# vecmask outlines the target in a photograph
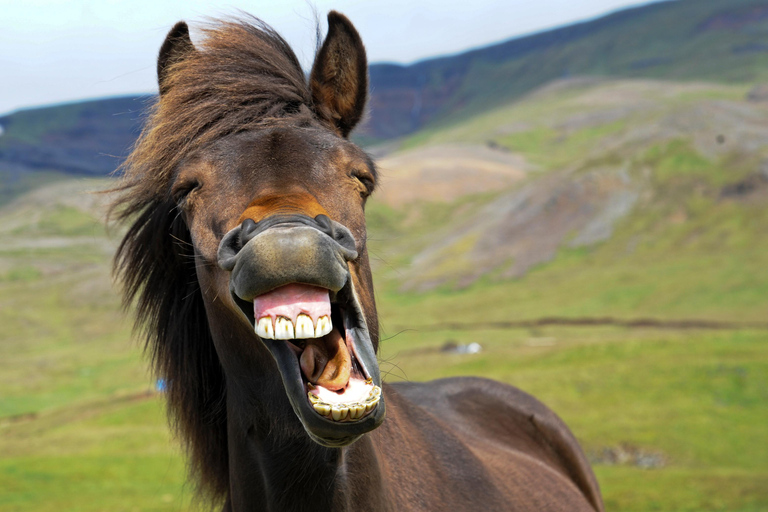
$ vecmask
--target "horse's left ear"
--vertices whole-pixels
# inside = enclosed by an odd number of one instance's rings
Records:
[[[368,92],[368,73],[365,49],[358,33],[350,21],[344,15],[332,10],[328,16],[328,34],[315,59],[310,78],[310,82],[315,112],[323,119],[330,123],[346,138],[363,115]]]

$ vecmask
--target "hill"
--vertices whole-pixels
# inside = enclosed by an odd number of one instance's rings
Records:
[[[463,120],[503,105],[551,81],[574,76],[701,80],[725,83],[752,83],[768,77],[768,0],[679,0],[638,6],[595,19],[450,56],[429,59],[409,65],[373,64],[370,68],[371,99],[369,120],[354,136],[361,142],[368,145],[414,134],[422,128]],[[54,169],[70,173],[104,175],[112,172],[135,138],[141,125],[141,114],[151,97],[127,97],[101,100],[20,111],[0,118],[0,184],[16,183],[14,190],[25,190],[26,172]]]
[[[106,175],[114,170],[121,157],[126,156],[141,127],[141,115],[150,97],[136,96],[96,100],[23,110],[0,118],[1,133],[0,140],[0,162],[4,169],[12,169],[55,170],[84,175]]]
[[[382,186],[382,215],[410,220],[410,225],[431,224],[425,233],[396,223],[389,224],[391,240],[380,249],[383,258],[393,257],[408,264],[390,276],[404,289],[424,291],[441,287],[461,288],[480,283],[489,276],[504,279],[549,275],[557,265],[542,265],[563,258],[581,262],[585,268],[599,269],[592,286],[600,281],[599,274],[615,265],[637,269],[637,279],[653,260],[657,265],[684,264],[683,254],[690,254],[690,264],[701,266],[707,257],[718,269],[721,264],[711,259],[721,251],[729,251],[734,260],[756,262],[754,267],[741,266],[730,278],[750,280],[753,286],[768,287],[761,277],[759,251],[766,234],[768,187],[768,104],[748,101],[746,87],[638,80],[567,80],[548,85],[523,99],[454,126],[424,131],[403,143],[408,150],[380,164],[384,171],[411,155],[425,154],[430,147],[485,148],[486,153],[517,161],[518,174],[504,189],[496,180],[484,191],[476,189],[488,178],[481,162],[462,198],[452,197],[452,206],[429,194],[430,181],[404,188],[421,191],[421,201],[402,207],[387,198],[407,198],[394,192],[401,187],[401,170],[394,170]],[[758,320],[768,312],[763,301],[756,301],[751,315],[742,310],[728,313]],[[647,296],[650,304],[655,302],[659,314],[680,310],[682,303],[666,305]],[[671,259],[647,258],[661,250]],[[712,273],[703,273],[699,285],[703,286]],[[561,285],[574,277],[555,279]],[[445,229],[434,229],[437,218]],[[635,303],[627,311],[642,311]],[[654,280],[658,273],[649,273],[647,279]],[[678,301],[684,288],[676,290]],[[701,292],[690,289],[692,297]]]
[[[381,159],[382,188],[368,204],[369,239],[383,335],[380,363],[386,380],[420,380],[455,375],[481,375],[512,383],[542,399],[566,420],[590,456],[610,511],[763,510],[766,506],[766,392],[768,380],[764,322],[768,308],[766,280],[766,188],[761,177],[765,144],[760,142],[768,115],[765,105],[745,102],[746,87],[622,80],[559,82],[469,122],[431,131],[406,141],[407,150]],[[19,511],[194,510],[178,446],[170,439],[161,404],[110,279],[108,262],[120,230],[103,231],[103,196],[87,192],[110,185],[107,180],[66,179],[38,188],[0,209],[0,467],[0,508]],[[729,320],[731,326],[714,330],[703,324],[607,325],[606,318]],[[490,241],[504,246],[514,256],[508,260],[475,260]],[[590,326],[536,322],[547,317],[599,320]],[[461,355],[444,347],[479,342],[481,353]],[[519,254],[545,254],[522,271]]]
[[[738,83],[752,82],[768,77],[768,2],[764,0],[679,0],[649,4],[624,10],[593,20],[510,40],[505,42],[455,55],[432,59],[405,66],[380,64],[371,66],[371,121],[363,131],[371,139],[387,139],[413,133],[433,123],[464,119],[507,102],[553,80],[574,76],[661,78],[675,80],[701,80]]]

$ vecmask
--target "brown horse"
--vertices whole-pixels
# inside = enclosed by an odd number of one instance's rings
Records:
[[[191,472],[200,484],[201,495],[223,504],[224,510],[314,511],[495,510],[603,510],[599,490],[589,465],[567,427],[539,401],[512,387],[480,378],[449,379],[426,383],[383,384],[377,364],[378,324],[367,251],[364,207],[378,180],[374,162],[347,137],[363,115],[368,90],[366,53],[357,32],[344,15],[329,13],[329,29],[307,80],[292,50],[280,36],[256,19],[219,22],[206,28],[203,42],[193,46],[185,23],[176,24],[161,47],[158,62],[160,96],[128,161],[114,207],[129,227],[116,256],[116,269],[124,283],[127,304],[134,304],[158,373],[168,381],[168,408],[189,452]]]

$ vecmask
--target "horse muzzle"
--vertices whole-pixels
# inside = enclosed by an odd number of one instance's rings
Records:
[[[355,292],[348,264],[357,258],[354,237],[347,228],[323,215],[314,217],[298,214],[272,216],[258,222],[248,219],[225,235],[220,244],[218,253],[219,267],[230,272],[230,291],[234,301],[275,360],[291,405],[307,432],[315,441],[326,446],[345,446],[383,422],[385,409],[381,391],[381,377],[362,307]]]

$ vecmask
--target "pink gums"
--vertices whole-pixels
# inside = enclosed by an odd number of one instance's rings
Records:
[[[330,316],[331,312],[329,293],[328,289],[302,284],[293,283],[278,288],[259,296],[254,299],[254,317],[257,321],[264,317],[271,317],[273,324],[277,317],[285,317],[295,323],[299,314],[307,314],[315,326],[319,317]]]

